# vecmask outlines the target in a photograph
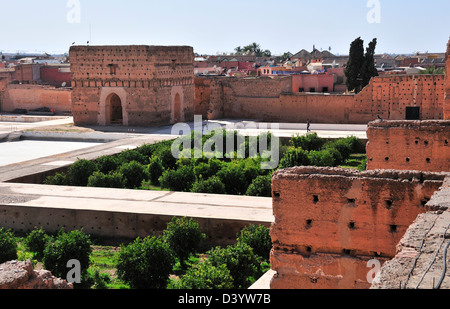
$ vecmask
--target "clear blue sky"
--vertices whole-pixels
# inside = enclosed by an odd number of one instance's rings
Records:
[[[320,1],[286,0],[230,0],[224,1],[202,0],[130,0],[126,1],[112,0],[80,0],[80,23],[68,23],[67,15],[73,9],[66,7],[70,0],[23,0],[19,1],[2,1],[0,22],[1,30],[0,51],[61,52],[67,52],[72,42],[83,45],[90,39],[92,45],[136,44],[153,45],[191,45],[199,54],[215,54],[219,52],[232,52],[235,47],[257,42],[262,48],[271,50],[273,54],[281,54],[287,51],[295,53],[302,49],[312,50],[313,44],[319,49],[331,48],[331,52],[337,54],[348,54],[350,42],[359,36],[367,43],[376,37],[378,41],[377,53],[444,52],[450,35],[450,0],[379,0],[381,23],[368,23],[367,16],[371,8],[367,7],[369,0],[324,0]]]

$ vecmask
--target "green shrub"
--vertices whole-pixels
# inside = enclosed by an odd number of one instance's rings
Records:
[[[195,177],[193,173],[193,169],[192,166],[182,166],[175,170],[166,170],[160,178],[159,181],[162,188],[169,189],[172,191],[189,192],[192,186],[195,181]]]
[[[49,243],[44,249],[43,258],[43,263],[46,269],[52,272],[54,276],[65,279],[69,270],[67,267],[67,262],[74,259],[79,261],[81,266],[81,274],[82,278],[86,276],[90,263],[90,255],[92,252],[90,236],[81,231],[65,232],[61,229],[54,241]]]
[[[175,259],[168,244],[159,237],[148,237],[144,239],[137,238],[134,242],[126,246],[122,245],[118,254],[117,267],[117,274],[120,279],[129,284],[132,289],[165,289],[168,283],[169,277],[175,263]]]
[[[18,258],[17,251],[18,248],[17,243],[15,236],[11,230],[5,230],[4,228],[0,228],[0,264],[10,261],[15,260]]]
[[[246,192],[246,196],[272,197],[272,189],[271,185],[272,181],[272,176],[270,175],[265,175],[263,176],[259,176],[253,180],[253,181],[248,188]]]
[[[301,148],[299,148],[289,147],[284,156],[281,158],[280,163],[280,167],[283,168],[288,168],[298,166],[306,166],[310,164],[310,163],[307,152]]]
[[[351,137],[344,138],[344,141],[348,143],[351,149],[352,154],[361,154],[366,153],[366,146],[362,141],[362,140],[354,136],[349,136]]]
[[[337,166],[335,157],[332,152],[327,149],[322,150],[318,151],[313,151],[309,152],[308,156],[309,162],[310,160],[310,165],[314,166],[323,167],[333,167]]]
[[[206,163],[199,161],[201,160],[195,161],[194,162],[194,166],[193,171],[196,178],[199,179],[201,178],[206,179],[216,175],[220,170],[223,166],[223,162],[218,159],[214,158],[211,158],[213,159],[209,159]]]
[[[225,194],[226,190],[225,186],[222,182],[219,177],[215,176],[213,176],[205,180],[201,178],[194,183],[191,189],[191,192],[196,193],[218,194]]]
[[[154,144],[145,144],[135,149],[137,151],[147,158],[151,158],[156,152],[164,148],[172,149],[171,148],[173,142],[174,141],[170,140],[168,141],[164,141]]]
[[[108,289],[107,284],[111,283],[111,278],[109,274],[105,273],[101,273],[99,269],[97,268],[92,269],[90,268],[87,273],[86,279],[88,282],[87,286],[93,289],[97,290]]]
[[[234,288],[239,289],[247,289],[254,281],[255,276],[261,275],[259,268],[259,262],[252,248],[247,244],[240,242],[225,248],[217,247],[207,252],[209,259],[214,266],[218,267],[225,264],[233,279]]]
[[[290,142],[290,146],[294,147],[295,148],[301,148],[305,150],[306,151],[316,151],[321,150],[325,143],[325,140],[321,138],[316,134],[318,133],[311,133],[301,136],[295,136],[291,138]]]
[[[232,163],[228,163],[216,174],[225,186],[226,193],[232,195],[242,195],[246,192],[248,187],[247,178],[245,173],[240,166]]]
[[[52,242],[52,237],[45,232],[42,228],[37,229],[36,227],[34,230],[30,232],[24,240],[24,245],[29,251],[34,253],[36,258],[40,260],[43,259],[44,253],[44,251],[48,243]]]
[[[345,162],[341,153],[335,148],[327,148],[323,150],[325,150],[329,152],[332,156],[334,161],[335,166],[338,166],[344,163]]]
[[[119,160],[117,157],[113,156],[101,156],[96,160],[97,168],[98,166],[98,171],[104,174],[108,174],[112,172],[117,170],[120,164],[119,165]]]
[[[262,258],[267,261],[269,258],[272,247],[272,241],[269,228],[261,225],[251,225],[244,228],[240,233],[237,238],[237,243],[244,243],[248,245],[253,249],[254,253]]]
[[[97,170],[97,166],[95,162],[83,159],[81,159],[74,163],[69,169],[68,173],[69,181],[70,185],[75,186],[87,186],[88,180],[91,175]]]
[[[123,164],[119,169],[120,174],[122,174],[125,180],[125,188],[132,189],[139,188],[144,180],[148,180],[148,174],[147,170],[145,166],[136,161],[131,161],[131,162]]]
[[[173,156],[171,148],[167,148],[163,147],[165,148],[158,149],[155,153],[154,155],[158,156],[160,159],[163,166],[165,170],[174,169],[177,167],[177,161],[178,159]]]
[[[94,174],[89,177],[87,186],[90,187],[113,188],[125,188],[125,182],[126,184],[124,177],[121,173],[117,172],[112,173],[108,174],[104,174],[101,172],[94,172]]]
[[[159,186],[160,184],[159,179],[162,175],[164,171],[164,168],[162,162],[160,158],[156,156],[153,156],[150,161],[150,163],[148,166],[148,172],[150,181],[152,185]]]
[[[147,165],[149,162],[149,158],[145,156],[138,151],[129,149],[129,150],[122,151],[118,156],[117,158],[118,160],[120,165],[126,164],[135,161],[143,165]]]
[[[197,253],[197,251],[200,247],[201,241],[205,238],[205,234],[201,233],[199,224],[192,219],[182,218],[178,218],[174,217],[168,224],[166,228],[163,233],[163,238],[165,242],[169,245],[169,247],[179,259],[181,265],[183,266],[185,261],[188,259],[191,254]]]
[[[49,176],[44,180],[44,184],[49,185],[61,186],[65,186],[69,184],[68,180],[66,175],[62,173],[57,173],[53,176]]]
[[[253,158],[248,158],[243,160],[235,161],[236,163],[243,172],[245,176],[246,181],[245,188],[249,188],[248,187],[253,181],[255,179],[259,176],[266,172],[265,171],[261,169],[261,163],[260,159],[262,158],[257,159]]]
[[[363,158],[365,159],[359,164],[357,168],[360,172],[368,170],[367,169],[367,158]]]
[[[344,139],[337,139],[337,140],[329,142],[324,146],[324,149],[334,148],[335,149],[341,154],[343,162],[349,158],[353,151],[350,143]]]
[[[230,274],[230,272],[225,265],[214,266],[208,261],[204,261],[189,268],[183,276],[178,280],[173,280],[170,284],[168,288],[173,289],[202,290],[208,290],[233,289],[233,279]]]

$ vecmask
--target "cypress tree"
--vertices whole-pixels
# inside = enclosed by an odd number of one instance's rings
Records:
[[[364,41],[359,37],[351,43],[349,55],[349,60],[347,66],[345,70],[345,74],[347,79],[346,83],[348,91],[353,91],[354,89],[357,94],[361,89],[361,69],[363,65],[364,61]]]
[[[361,74],[362,76],[362,88],[369,84],[371,78],[379,75],[375,65],[375,50],[377,42],[377,38],[374,38],[369,44],[368,49],[367,47],[366,52]]]
[[[369,84],[371,78],[378,75],[375,65],[375,50],[377,42],[376,38],[370,42],[365,54],[364,53],[364,41],[359,37],[352,42],[350,47],[349,60],[346,68],[345,73],[347,80],[346,84],[349,91],[355,91],[355,93],[359,93],[365,86]]]

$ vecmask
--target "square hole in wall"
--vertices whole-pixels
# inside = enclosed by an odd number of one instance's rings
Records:
[[[313,203],[316,204],[319,202],[319,196],[317,195],[313,195]]]
[[[391,209],[393,204],[393,200],[391,199],[387,199],[386,198],[385,203],[387,209]]]

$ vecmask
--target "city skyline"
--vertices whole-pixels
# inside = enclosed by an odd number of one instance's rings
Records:
[[[290,0],[282,0],[275,3],[265,0],[248,0],[243,3],[233,0],[222,3],[204,0],[184,1],[175,0],[165,1],[131,1],[125,4],[119,0],[99,1],[71,0],[66,1],[50,0],[44,2],[25,0],[18,11],[13,2],[2,4],[3,12],[12,12],[16,14],[4,14],[0,22],[3,32],[0,48],[4,53],[29,52],[66,53],[74,41],[76,45],[109,45],[186,45],[194,47],[195,53],[212,55],[233,52],[235,47],[257,42],[262,48],[271,50],[274,56],[289,52],[294,54],[302,49],[311,51],[314,45],[319,50],[328,50],[337,55],[346,55],[353,40],[360,36],[366,44],[375,37],[378,41],[377,53],[401,54],[446,52],[442,42],[446,42],[450,36],[445,30],[450,23],[444,14],[450,9],[450,3],[442,0],[435,1],[433,8],[440,8],[431,14],[425,14],[423,1],[413,0],[388,1],[384,0],[339,1],[323,0],[320,7],[311,2]]]

